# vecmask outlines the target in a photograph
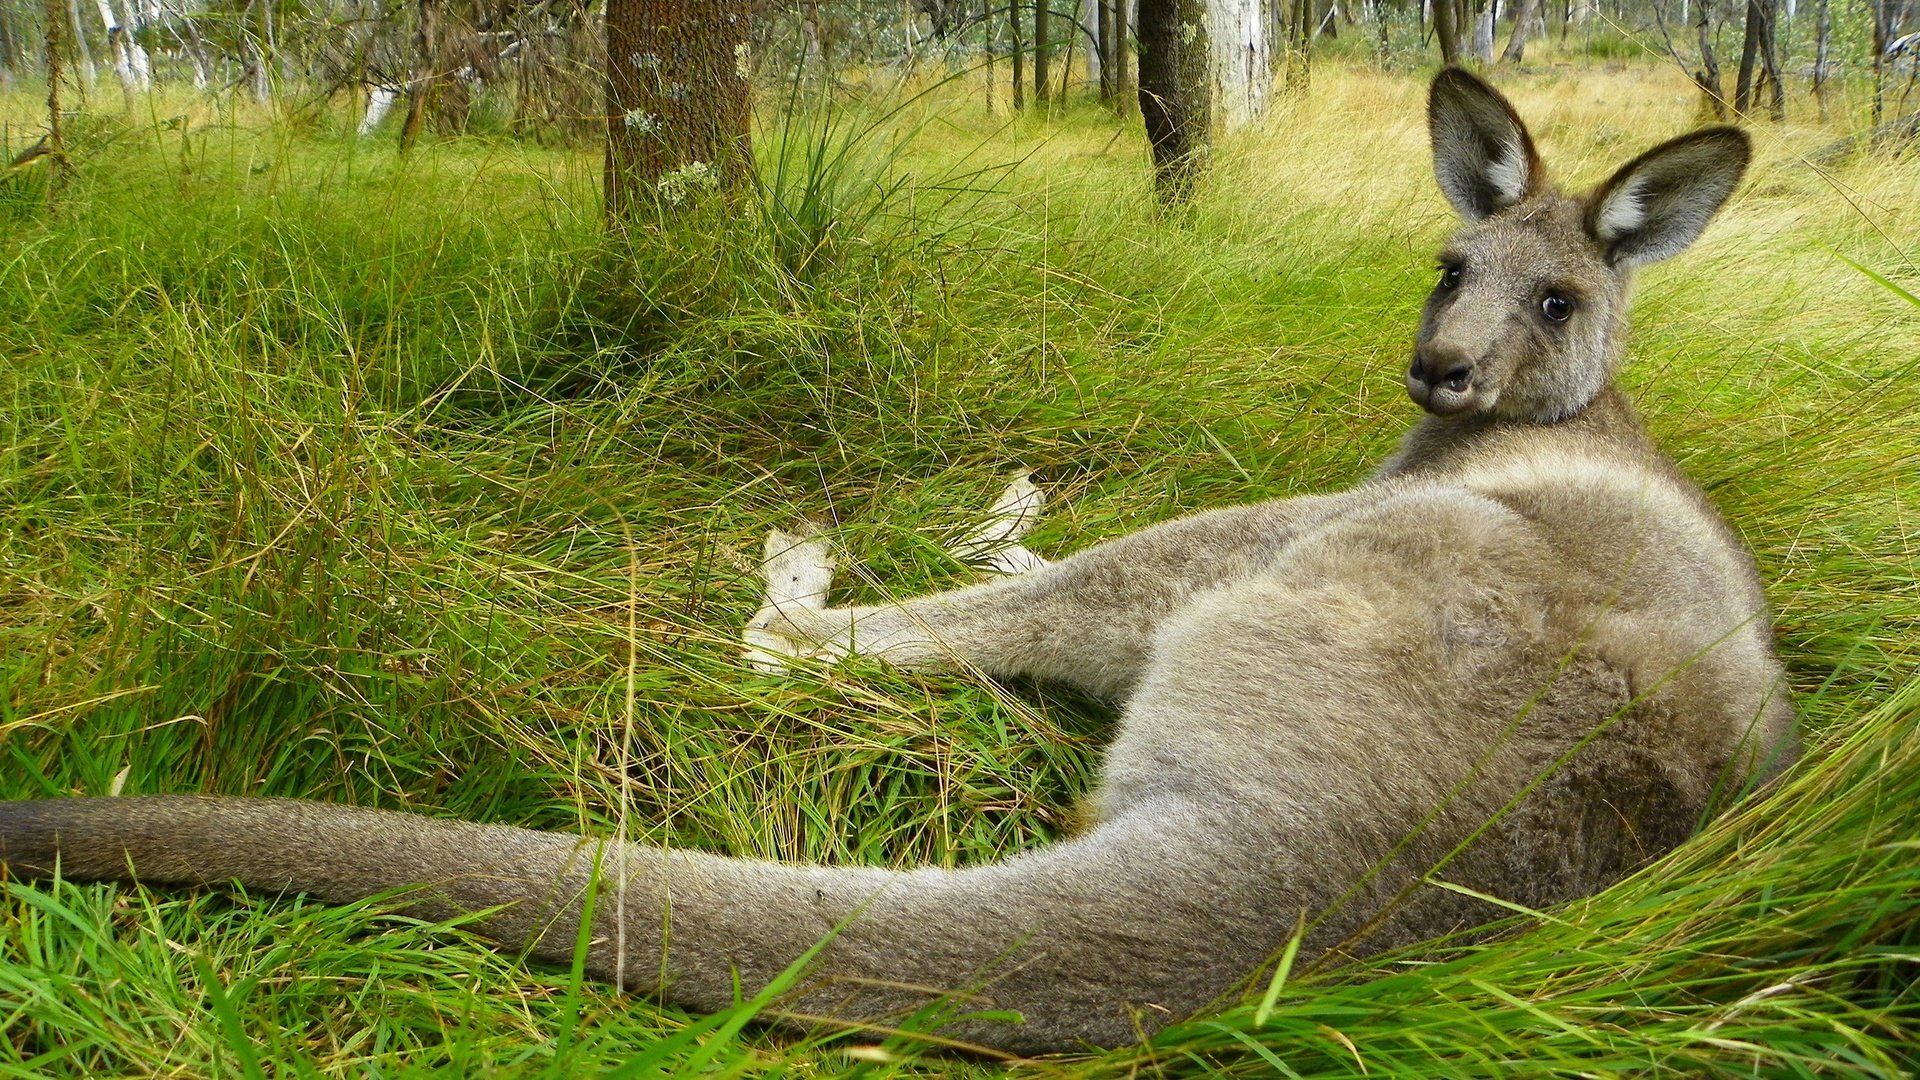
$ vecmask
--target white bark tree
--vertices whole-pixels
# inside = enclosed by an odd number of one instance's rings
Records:
[[[1264,114],[1269,100],[1273,77],[1266,5],[1262,0],[1207,0],[1207,31],[1211,49],[1214,115],[1228,131],[1244,127]]]

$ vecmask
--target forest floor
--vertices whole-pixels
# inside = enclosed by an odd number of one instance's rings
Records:
[[[36,172],[0,181],[0,797],[169,791],[294,795],[789,859],[898,865],[990,860],[1060,834],[1112,718],[1067,694],[853,664],[813,677],[753,675],[736,650],[765,533],[808,515],[846,549],[843,597],[913,594],[970,580],[941,547],[973,525],[1013,468],[1035,468],[1053,503],[1031,547],[1053,556],[1195,509],[1339,488],[1364,477],[1415,415],[1400,381],[1437,246],[1455,223],[1428,169],[1421,78],[1328,64],[1259,126],[1227,141],[1189,214],[1154,213],[1138,128],[1079,102],[1048,120],[995,118],[957,84],[761,125],[764,190],[742,215],[693,211],[611,241],[598,228],[599,152],[485,137],[427,140],[406,158],[327,112],[267,125],[184,100],[141,117],[75,116],[76,171],[50,211]],[[1833,129],[1759,124],[1751,178],[1693,252],[1643,273],[1626,383],[1658,437],[1756,551],[1810,747],[1791,778],[1629,882],[1481,945],[1306,972],[1130,1050],[1021,1065],[1038,1074],[1895,1076],[1915,1054],[1920,755],[1920,168],[1910,158],[1818,158]],[[7,885],[0,895],[0,1075],[745,1074],[993,1070],[871,1032],[795,1039],[747,1023],[751,1010],[694,1018],[363,905],[177,891]],[[1545,69],[1504,79],[1558,177],[1583,185],[1697,119],[1684,75],[1619,66]],[[39,105],[22,93],[0,101],[16,150]]]

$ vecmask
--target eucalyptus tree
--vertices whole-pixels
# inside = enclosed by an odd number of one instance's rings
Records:
[[[610,222],[624,222],[644,207],[685,202],[708,190],[736,187],[745,181],[750,164],[751,66],[748,39],[750,8],[747,0],[609,0],[607,11],[607,130],[604,180],[606,209]]]

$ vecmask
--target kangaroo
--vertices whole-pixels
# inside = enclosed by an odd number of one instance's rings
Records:
[[[791,1023],[885,1024],[953,992],[965,995],[940,1036],[1018,1054],[1129,1044],[1230,994],[1298,936],[1299,957],[1333,961],[1477,927],[1503,911],[1468,892],[1534,908],[1593,893],[1679,843],[1718,808],[1796,757],[1795,726],[1754,561],[1700,491],[1653,444],[1612,379],[1624,356],[1632,272],[1689,246],[1734,190],[1750,158],[1747,136],[1728,126],[1702,129],[1650,149],[1583,196],[1558,192],[1513,106],[1482,80],[1450,68],[1432,82],[1429,114],[1437,182],[1465,223],[1442,250],[1405,382],[1424,414],[1372,477],[1348,491],[1197,513],[1053,561],[1014,559],[1020,573],[945,593],[874,606],[826,607],[833,558],[818,540],[776,541],[767,564],[769,602],[747,632],[760,661],[860,653],[909,668],[939,665],[1063,682],[1118,704],[1120,715],[1084,832],[992,865],[904,870],[792,865],[302,801],[181,796],[0,802],[0,858],[11,875],[296,890],[338,902],[406,888],[397,902],[429,919],[485,910],[473,927],[543,961],[571,960],[591,895],[587,971],[693,1010],[721,1010],[814,951],[805,981],[780,1002]]]

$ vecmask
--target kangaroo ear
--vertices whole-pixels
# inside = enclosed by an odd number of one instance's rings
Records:
[[[1459,68],[1444,68],[1430,85],[1429,120],[1438,184],[1449,201],[1465,219],[1476,222],[1545,188],[1546,175],[1528,132],[1512,105],[1487,83]]]
[[[1702,129],[1659,145],[1631,161],[1587,197],[1587,230],[1603,247],[1611,264],[1634,267],[1667,258],[1690,246],[1735,189],[1751,158],[1750,140],[1742,130],[1721,126]]]

